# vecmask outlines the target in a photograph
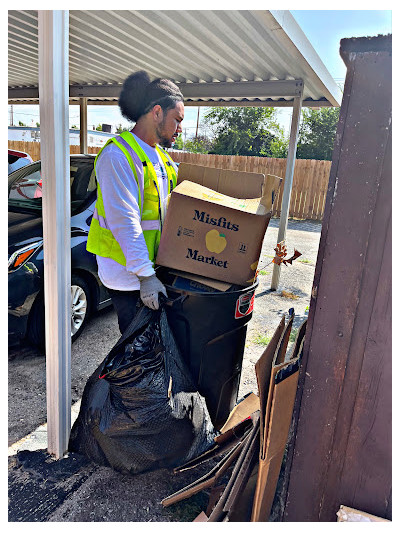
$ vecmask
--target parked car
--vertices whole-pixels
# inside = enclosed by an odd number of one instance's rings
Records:
[[[23,338],[36,345],[44,345],[44,270],[42,216],[42,181],[41,162],[37,161],[15,171],[8,177],[8,213],[9,217],[8,266],[8,324],[10,345]],[[111,300],[106,289],[98,278],[96,256],[86,250],[87,237],[96,199],[96,185],[94,171],[94,155],[71,155],[70,162],[71,203],[71,333],[73,341],[81,334],[92,312],[111,304]]]
[[[9,174],[20,168],[29,164],[33,162],[32,158],[27,153],[19,151],[8,149],[8,174]]]

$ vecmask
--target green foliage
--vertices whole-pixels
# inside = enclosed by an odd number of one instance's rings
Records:
[[[302,112],[302,121],[299,132],[299,138],[296,158],[301,159],[332,160],[332,154],[337,125],[339,118],[340,108],[325,107],[327,108],[315,109],[306,108]]]
[[[38,122],[36,122],[36,127],[40,128],[38,127],[40,127],[40,123]]]
[[[208,496],[203,492],[198,493],[187,499],[172,505],[164,510],[165,514],[171,516],[174,522],[192,522],[198,516],[200,512],[207,510]]]
[[[96,126],[96,131],[102,131],[102,125],[100,124],[98,124],[97,128]]]
[[[298,332],[298,329],[294,328],[291,331],[289,338],[289,342],[293,342],[297,339],[296,338]]]
[[[19,121],[19,126],[26,126],[26,124],[25,124],[21,121]]]
[[[209,152],[210,149],[212,149],[212,142],[206,136],[202,135],[198,135],[197,138],[195,137],[185,142],[185,147],[184,147],[186,151],[197,153],[201,153],[205,154]]]
[[[78,129],[76,125],[72,125],[71,128],[72,129]]]
[[[254,340],[256,344],[267,346],[271,340],[272,337],[271,336],[267,334],[263,335],[264,334],[259,333],[255,338]]]
[[[179,134],[173,146],[171,147],[174,149],[182,150],[183,148],[183,141],[182,134]]]
[[[282,152],[282,145],[284,137],[283,131],[276,122],[277,114],[276,109],[265,107],[213,107],[204,115],[203,122],[212,129],[215,136],[211,153],[229,155],[277,157],[277,153]]]
[[[287,158],[289,142],[289,137],[285,138],[283,132],[273,140],[270,145],[270,150],[271,154],[270,157],[277,158]]]
[[[121,125],[123,124],[119,124],[116,129],[116,133],[119,134],[120,134],[125,131],[129,131],[129,129],[127,128],[125,128]]]

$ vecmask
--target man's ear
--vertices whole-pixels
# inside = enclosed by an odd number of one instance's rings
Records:
[[[158,104],[154,106],[152,112],[153,110],[153,118],[158,122],[162,120],[163,118],[163,111],[160,105]]]

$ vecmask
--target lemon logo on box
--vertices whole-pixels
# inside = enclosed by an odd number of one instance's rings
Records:
[[[227,242],[224,234],[220,233],[215,229],[209,231],[206,235],[205,240],[207,249],[212,252],[219,254],[226,248]]]

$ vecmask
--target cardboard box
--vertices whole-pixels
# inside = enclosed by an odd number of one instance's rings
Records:
[[[263,240],[271,215],[271,202],[269,198],[239,199],[230,197],[189,181],[182,181],[171,194],[156,260],[157,264],[210,278],[244,286],[252,283],[257,267]]]
[[[186,290],[204,292],[227,292],[232,286],[232,284],[223,282],[184,272],[174,270],[170,270],[169,273],[175,276],[171,286]]]
[[[178,172],[177,181],[178,186],[184,180],[191,181],[209,188],[222,194],[236,198],[244,199],[266,197],[271,199],[271,206],[278,192],[282,178],[269,174],[266,176],[262,173],[238,171],[208,167],[186,163],[180,163]]]
[[[180,163],[178,171],[177,184],[185,180],[191,181],[212,189],[225,195],[237,198],[258,198],[263,196],[263,190],[265,179],[265,175],[261,173],[252,173],[209,167],[187,163]]]

